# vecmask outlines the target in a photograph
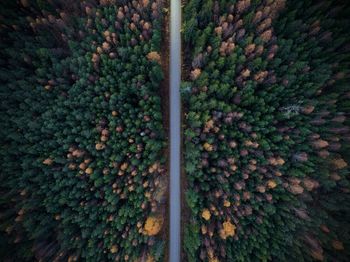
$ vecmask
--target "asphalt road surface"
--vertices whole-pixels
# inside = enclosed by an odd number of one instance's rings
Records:
[[[180,262],[180,247],[181,217],[180,188],[180,164],[181,116],[180,87],[181,75],[181,36],[180,32],[181,24],[181,0],[171,0],[170,7],[170,251],[169,258],[170,262]]]

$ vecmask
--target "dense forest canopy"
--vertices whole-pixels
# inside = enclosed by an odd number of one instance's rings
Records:
[[[276,0],[188,0],[185,6],[183,18],[184,26],[183,34],[185,58],[184,80],[182,87],[185,111],[184,152],[187,184],[186,199],[188,209],[184,231],[184,248],[187,261],[349,261],[350,257],[349,168],[350,159],[349,148],[350,137],[349,126],[350,96],[349,79],[350,37],[348,31],[350,10],[348,1]]]
[[[0,17],[1,112],[0,116],[1,128],[0,223],[1,261],[163,261],[164,245],[162,234],[166,182],[165,157],[163,153],[165,145],[165,135],[162,123],[161,99],[159,93],[160,83],[163,78],[160,53],[163,19],[163,1],[157,0],[128,1],[102,0],[71,1],[67,0],[27,1],[1,0]]]
[[[193,262],[308,261],[346,262],[350,260],[350,119],[350,33],[350,4],[344,0],[185,0],[183,11],[183,60],[181,92],[183,99],[183,150],[184,162],[183,261]],[[167,260],[167,142],[165,82],[168,76],[165,51],[168,44],[165,35],[168,2],[164,0],[3,0],[0,4],[0,140],[0,257],[2,261],[115,261],[154,262]]]

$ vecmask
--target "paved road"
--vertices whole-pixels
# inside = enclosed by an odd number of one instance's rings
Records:
[[[171,0],[170,11],[170,257],[170,262],[180,262],[180,247],[181,217],[180,186],[180,155],[181,113],[180,90],[181,72],[181,37],[180,33],[181,23],[181,0]]]

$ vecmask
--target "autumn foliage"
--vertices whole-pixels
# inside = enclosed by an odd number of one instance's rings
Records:
[[[1,158],[0,193],[1,197],[0,234],[0,261],[163,261],[164,239],[161,233],[162,223],[151,214],[162,214],[166,195],[164,190],[167,186],[164,148],[166,144],[162,120],[160,85],[163,75],[160,52],[165,1],[155,0],[122,1],[110,0],[86,0],[82,1],[60,0],[23,0],[19,1],[5,0],[0,3],[0,28],[1,132]]]
[[[293,1],[279,0],[257,1],[250,0],[222,1],[207,1],[192,0],[186,1],[183,17],[184,60],[185,64],[182,87],[184,114],[184,158],[187,184],[186,201],[190,214],[185,222],[184,239],[184,248],[188,262],[203,261],[349,261],[350,256],[349,155],[350,130],[349,114],[350,110],[349,67],[349,4],[345,1]]]

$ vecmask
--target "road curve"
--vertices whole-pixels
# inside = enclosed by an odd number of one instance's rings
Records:
[[[180,32],[181,24],[181,0],[171,0],[170,9],[170,88],[170,188],[170,249],[169,262],[180,262],[181,226],[181,215],[180,184],[180,156],[181,134],[181,111],[180,92],[181,70],[181,36]]]

